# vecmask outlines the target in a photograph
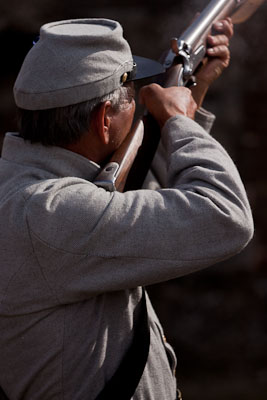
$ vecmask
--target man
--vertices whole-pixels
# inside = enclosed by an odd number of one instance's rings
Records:
[[[202,127],[193,120],[197,106],[187,88],[162,88],[155,84],[144,87],[140,93],[140,100],[161,125],[162,141],[168,166],[164,180],[168,188],[155,190],[145,189],[123,193],[106,191],[92,183],[100,169],[119,146],[129,131],[135,110],[131,80],[134,67],[131,51],[117,22],[108,20],[86,19],[52,23],[41,27],[40,39],[26,57],[14,87],[15,99],[21,111],[21,125],[19,134],[7,134],[3,148],[0,172],[1,223],[0,336],[0,385],[9,399],[99,399],[107,386],[141,333],[146,343],[151,343],[148,350],[139,339],[133,352],[139,360],[147,350],[148,356],[133,395],[134,400],[172,400],[176,399],[175,357],[169,345],[164,342],[162,328],[142,287],[181,276],[216,263],[241,251],[251,238],[253,230],[251,212],[239,174],[227,153]],[[229,62],[228,40],[232,33],[231,21],[225,20],[216,27],[222,33],[210,40],[209,54],[214,59],[199,73],[200,89],[196,89],[195,96],[199,107],[208,85]],[[120,379],[121,390],[130,385],[139,366],[129,364]],[[140,77],[149,62],[139,58],[137,69]],[[110,397],[124,400],[119,387]],[[202,112],[200,119],[206,124],[213,119]]]

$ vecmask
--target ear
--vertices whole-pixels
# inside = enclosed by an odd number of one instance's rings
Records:
[[[111,103],[110,101],[106,101],[100,105],[95,116],[95,122],[98,136],[101,142],[105,145],[109,144],[110,136],[110,128],[111,120],[109,115],[110,113],[111,107]]]

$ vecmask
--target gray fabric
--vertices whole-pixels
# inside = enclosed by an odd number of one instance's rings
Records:
[[[202,107],[198,109],[195,114],[195,121],[200,125],[209,133],[210,133],[216,117],[215,116],[215,115],[208,111]]]
[[[150,169],[145,179],[143,186],[146,189],[155,190],[168,187],[168,182],[167,159],[166,148],[163,146],[162,141],[160,141],[156,152]],[[212,127],[215,120],[215,115],[201,107],[201,108],[196,111],[195,116],[195,120],[206,132],[210,133]]]
[[[185,117],[178,116],[169,120],[163,128],[162,141],[168,160],[168,189],[154,191],[142,190],[124,193],[109,193],[91,183],[99,169],[97,165],[76,154],[60,148],[32,145],[12,134],[6,135],[0,166],[0,234],[1,256],[0,303],[0,384],[11,399],[40,400],[55,399],[76,400],[93,400],[106,381],[116,369],[132,337],[132,327],[138,315],[142,286],[172,279],[209,266],[241,251],[253,235],[253,221],[245,191],[236,168],[224,149],[196,123]],[[148,300],[148,310],[151,332],[151,346],[144,374],[134,396],[134,400],[175,400],[175,379],[169,366],[162,338],[162,329]]]
[[[78,19],[48,23],[41,27],[39,40],[32,48],[25,59],[14,86],[14,95],[16,104],[23,109],[36,110],[67,106],[95,98],[109,93],[120,86],[123,73],[131,71],[133,67],[133,59],[129,45],[122,35],[122,28],[118,22],[105,19]]]

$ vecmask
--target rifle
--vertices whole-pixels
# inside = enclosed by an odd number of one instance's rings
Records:
[[[142,143],[144,134],[144,125],[142,119],[138,119],[133,128],[127,136],[119,148],[115,152],[112,156],[110,160],[101,171],[97,176],[94,182],[97,186],[101,187],[109,191],[115,191],[115,190],[123,192],[130,169],[132,165],[137,154],[138,150]]]
[[[217,21],[227,17],[231,17],[233,23],[238,24],[247,21],[265,0],[211,0],[199,15],[179,37],[171,39],[171,47],[163,57],[163,65],[166,71],[161,78],[160,84],[165,87],[176,86],[184,86],[191,87],[196,85],[194,74],[204,61],[206,56],[206,46],[207,36],[211,33],[213,24]],[[104,168],[94,181],[95,184],[111,191],[117,190],[120,191],[135,190],[141,188],[151,164],[160,140],[160,129],[154,118],[149,113],[143,117],[144,124],[140,118],[122,145],[115,153],[110,161]]]

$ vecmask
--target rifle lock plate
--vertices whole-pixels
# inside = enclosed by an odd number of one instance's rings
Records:
[[[105,167],[97,176],[93,182],[95,185],[103,188],[111,192],[116,190],[115,184],[119,168],[119,164],[115,162],[109,162]]]

